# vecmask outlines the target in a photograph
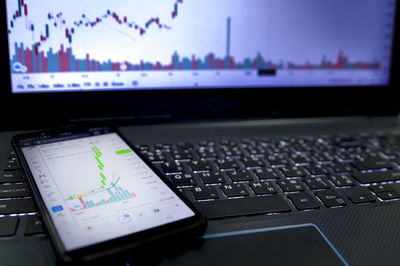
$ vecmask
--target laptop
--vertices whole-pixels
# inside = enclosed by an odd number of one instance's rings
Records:
[[[202,259],[219,263],[240,261],[225,259],[240,253],[239,245],[250,250],[260,264],[268,264],[268,257],[282,258],[271,262],[278,264],[291,257],[301,265],[305,257],[315,256],[323,265],[325,253],[310,245],[321,240],[340,263],[354,265],[397,265],[400,260],[400,161],[399,100],[394,94],[398,81],[398,23],[397,0],[280,1],[276,0],[221,0],[115,1],[5,0],[1,6],[1,49],[3,72],[1,95],[0,170],[0,265],[55,265],[54,253],[31,198],[26,182],[10,144],[11,136],[22,132],[75,125],[114,125],[208,217],[209,225],[204,237],[205,246],[203,250],[179,254],[176,258],[159,263],[201,264]],[[299,231],[306,227],[315,233],[303,239]],[[236,236],[248,236],[239,241]]]

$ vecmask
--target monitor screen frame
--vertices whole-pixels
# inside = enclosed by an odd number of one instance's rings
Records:
[[[1,46],[0,58],[3,65],[3,83],[0,92],[1,105],[0,110],[3,114],[3,128],[40,128],[44,126],[49,127],[79,122],[96,121],[158,121],[210,119],[255,118],[318,117],[324,116],[375,115],[396,115],[400,110],[400,104],[395,97],[391,96],[399,84],[399,52],[400,43],[399,36],[399,9],[397,4],[392,50],[391,71],[389,85],[385,86],[349,86],[303,87],[232,88],[172,89],[136,90],[63,92],[29,93],[16,94],[11,92],[11,84],[9,63],[7,21],[4,2],[0,6],[0,11],[3,15],[0,34]]]

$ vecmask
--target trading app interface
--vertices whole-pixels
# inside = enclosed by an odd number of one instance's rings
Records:
[[[133,1],[117,0],[110,1],[102,0],[6,0],[12,92],[17,93],[100,90],[130,90],[253,87],[277,87],[386,85],[389,81],[396,4],[396,0],[248,0],[137,0]]]
[[[22,142],[22,150],[47,209],[51,216],[60,237],[68,251],[116,238],[194,216],[193,212],[177,196],[138,156],[118,135],[107,131],[95,131],[85,137],[80,137],[75,134],[68,136],[62,137],[56,142],[51,138]]]

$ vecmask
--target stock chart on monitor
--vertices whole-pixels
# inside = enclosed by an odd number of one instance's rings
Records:
[[[396,0],[337,0],[333,1],[309,0],[138,0],[131,1],[115,0],[7,0],[7,20],[12,87],[13,93],[55,91],[109,90],[127,90],[256,87],[264,88],[275,87],[384,85],[389,82]]]

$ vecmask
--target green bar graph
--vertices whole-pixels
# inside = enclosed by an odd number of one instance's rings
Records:
[[[95,146],[94,148],[101,157],[102,154],[99,149]]]
[[[97,157],[100,157],[102,155],[93,147],[91,148],[93,152],[94,152]]]
[[[125,150],[120,150],[115,152],[116,155],[121,155],[133,152],[131,149],[123,149]]]
[[[103,163],[102,163],[98,157],[95,157],[95,158],[101,167],[104,167]]]
[[[106,180],[106,178],[103,173],[100,173],[100,177],[101,176],[103,180]]]

